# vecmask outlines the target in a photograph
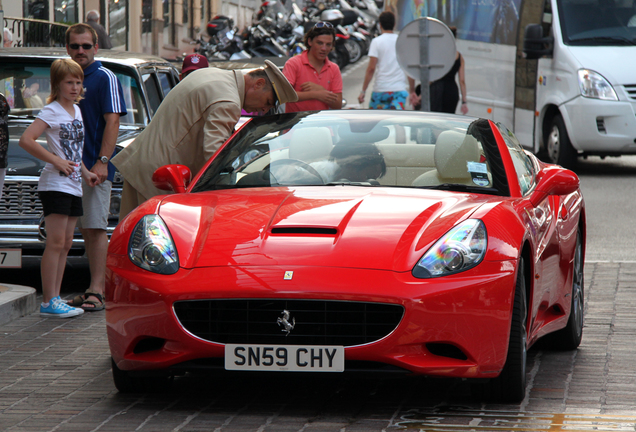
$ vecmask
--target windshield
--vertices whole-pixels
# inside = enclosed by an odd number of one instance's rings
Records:
[[[636,0],[559,0],[559,15],[564,43],[568,45],[583,46],[628,46],[636,44]]]
[[[408,112],[347,111],[286,114],[252,119],[222,150],[206,170],[193,189],[194,192],[233,188],[295,186],[344,186],[428,188],[498,194],[507,194],[508,190],[496,144],[487,121],[428,113]]]
[[[19,59],[12,59],[0,64],[0,92],[4,94],[11,108],[9,115],[27,118],[33,118],[37,116],[41,108],[46,104],[46,100],[50,93],[50,63],[40,63],[26,62],[21,64]],[[135,77],[128,74],[121,70],[112,70],[119,79],[122,84],[128,115],[120,117],[120,124],[142,126],[148,123],[145,107],[139,89],[139,84]]]

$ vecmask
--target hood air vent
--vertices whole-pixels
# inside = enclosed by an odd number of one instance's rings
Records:
[[[307,227],[275,227],[271,229],[271,234],[276,235],[294,235],[298,234],[309,235],[320,235],[333,236],[337,234],[337,228]]]

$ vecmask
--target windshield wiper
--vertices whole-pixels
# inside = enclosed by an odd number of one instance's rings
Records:
[[[360,182],[341,180],[339,181],[335,181],[326,183],[326,185],[331,186],[351,185],[354,186],[380,186],[379,182],[375,181],[370,181]]]
[[[636,45],[636,42],[627,38],[618,36],[598,36],[596,37],[574,38],[569,40],[572,43],[597,42],[599,45],[605,42],[619,42],[625,45]]]
[[[489,187],[491,188],[476,186],[463,184],[445,183],[444,184],[429,186],[419,186],[418,188],[438,190],[445,190],[463,192],[467,192],[484,193],[491,194],[489,193],[497,192],[496,189]]]

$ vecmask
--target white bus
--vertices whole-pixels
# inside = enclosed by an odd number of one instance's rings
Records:
[[[524,147],[542,156],[545,160],[571,168],[575,167],[578,157],[590,155],[617,156],[636,153],[636,0],[388,0],[387,7],[395,12],[398,18],[398,29],[420,16],[431,16],[457,28],[457,49],[464,56],[469,114],[501,122],[512,128]]]

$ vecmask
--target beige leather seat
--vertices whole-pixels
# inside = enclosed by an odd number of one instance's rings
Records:
[[[413,181],[412,186],[433,186],[445,183],[462,184],[473,184],[471,173],[468,171],[467,162],[478,162],[480,159],[480,153],[478,141],[472,136],[460,132],[448,130],[443,132],[438,136],[435,147],[434,152],[435,169],[422,174]]]
[[[293,131],[289,146],[289,158],[300,160],[304,162],[309,163],[328,159],[333,146],[333,144],[330,130],[325,127],[308,127]]]

